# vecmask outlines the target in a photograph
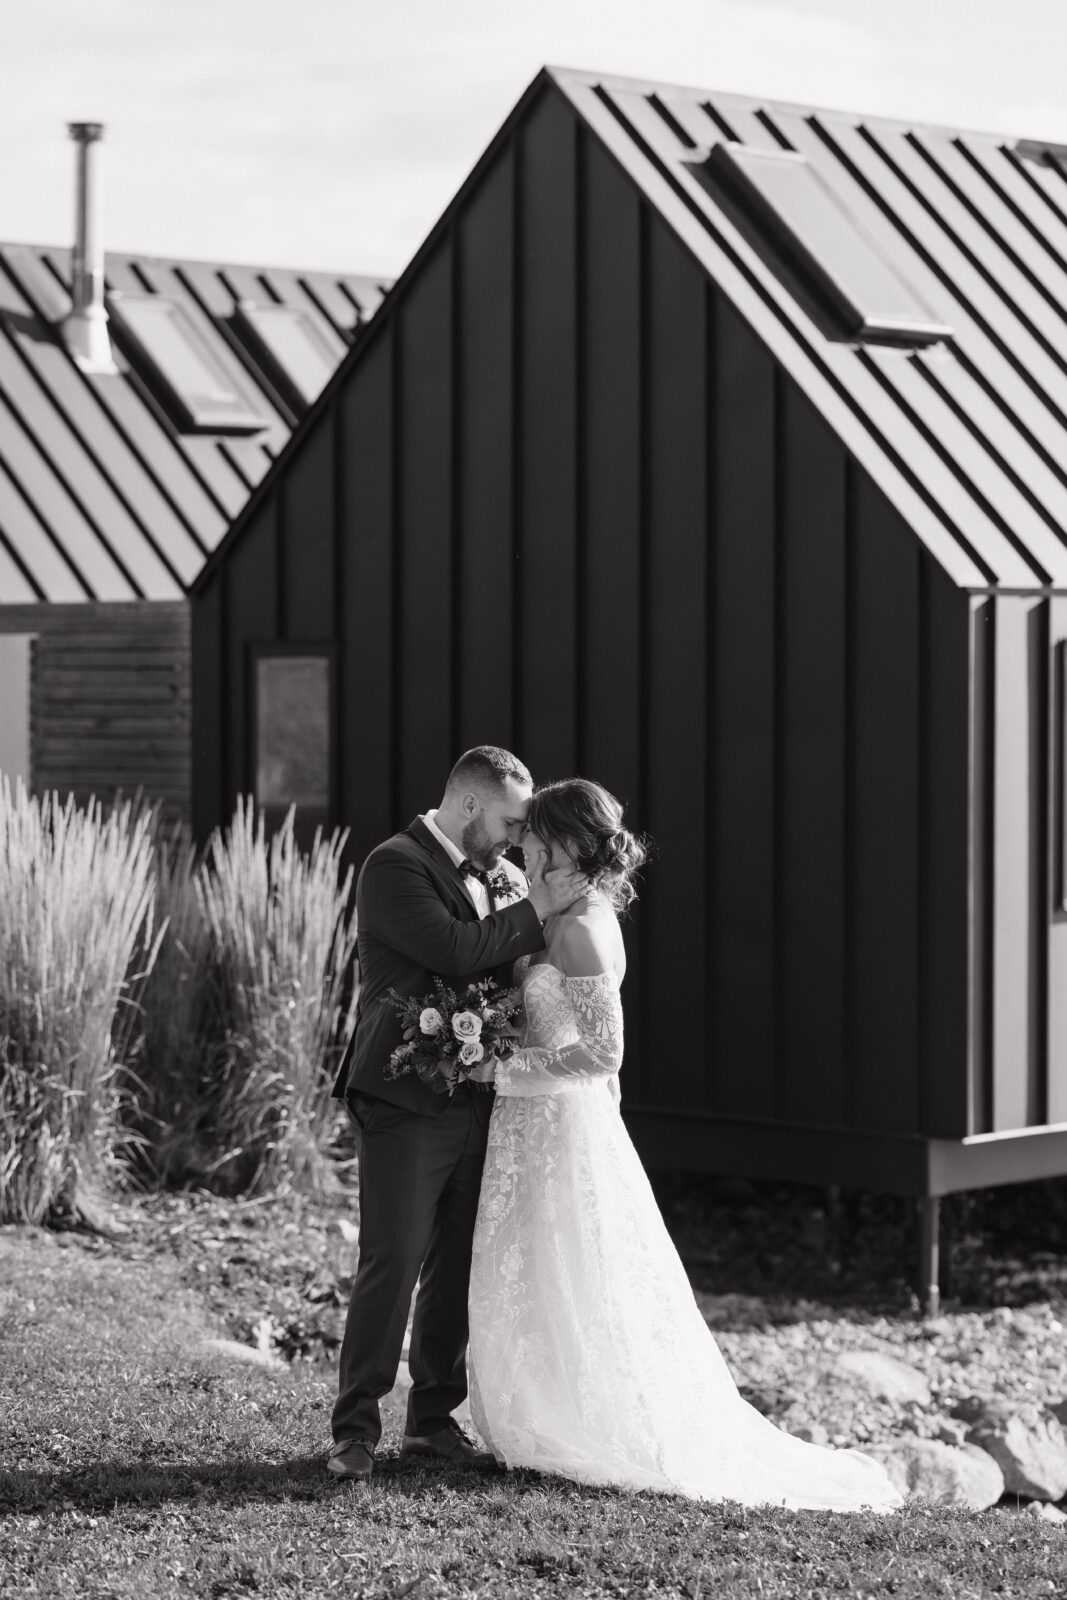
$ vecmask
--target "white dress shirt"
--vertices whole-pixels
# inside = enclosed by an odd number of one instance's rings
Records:
[[[428,830],[447,852],[450,858],[457,867],[467,859],[463,851],[456,846],[441,830],[436,824],[437,808],[425,813],[422,818]],[[490,910],[487,888],[479,879],[465,875],[463,879],[464,886],[481,919],[487,916]]]

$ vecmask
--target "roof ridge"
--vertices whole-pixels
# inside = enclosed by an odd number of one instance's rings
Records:
[[[667,93],[708,98],[718,105],[755,111],[760,109],[794,115],[836,118],[852,121],[858,126],[911,132],[928,131],[954,138],[977,138],[1012,144],[1023,142],[1053,147],[1062,141],[1006,132],[988,128],[968,128],[947,122],[888,114],[875,114],[843,106],[829,106],[768,96],[741,90],[723,90],[712,87],[635,76],[602,73],[583,68],[548,66],[544,69],[562,88],[568,84],[599,85],[610,90],[662,95]]]
[[[145,262],[173,267],[188,266],[203,266],[215,271],[224,270],[289,273],[304,277],[323,277],[338,281],[357,279],[383,284],[392,283],[394,275],[354,269],[336,269],[307,267],[274,261],[240,261],[181,254],[108,248],[104,257],[129,262]],[[70,240],[54,243],[4,238],[0,242],[0,250],[20,249],[39,253],[70,252],[73,247]]]

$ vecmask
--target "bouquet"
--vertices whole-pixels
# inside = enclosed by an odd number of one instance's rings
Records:
[[[522,1013],[520,990],[502,986],[487,978],[468,985],[461,994],[450,988],[438,977],[434,977],[434,993],[422,998],[406,997],[391,988],[380,1002],[393,1005],[404,1031],[404,1040],[391,1054],[385,1075],[393,1079],[413,1072],[436,1091],[452,1093],[488,1055],[504,1060],[514,1052],[513,1033]]]

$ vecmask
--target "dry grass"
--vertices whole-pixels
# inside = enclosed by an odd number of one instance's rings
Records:
[[[194,1158],[195,1130],[203,1118],[205,989],[209,970],[209,935],[195,889],[196,851],[183,832],[156,840],[154,866],[157,914],[161,927],[156,960],[133,988],[124,1015],[120,1054],[129,1071],[136,1076],[136,1094],[130,1105],[130,1121],[139,1138],[134,1150],[138,1172],[147,1183],[183,1182],[201,1164]]]
[[[289,1186],[312,1194],[332,1187],[336,1177],[327,1149],[339,1111],[329,1096],[333,1073],[353,1024],[355,997],[349,984],[357,930],[346,914],[352,886],[352,870],[341,876],[342,833],[325,839],[318,831],[307,856],[297,848],[292,811],[268,842],[250,803],[240,804],[228,832],[214,834],[193,888],[209,936],[206,1047],[203,1052],[210,1070],[200,1130],[209,1130],[217,1150],[210,1172],[220,1186],[247,1194]]]
[[[116,1016],[137,951],[149,967],[156,951],[153,936],[152,815],[127,803],[105,814],[94,802],[84,811],[53,796],[35,798],[0,781],[0,1219],[38,1221],[57,1210],[84,1211],[113,1169],[123,1139],[120,1114],[124,1086],[113,1043]]]
[[[269,841],[250,801],[239,804],[231,829],[213,835],[202,863],[184,838],[158,839],[154,812],[131,804],[81,810],[52,796],[39,800],[3,785],[0,803],[0,1220],[39,1221],[65,1212],[91,1216],[109,1180],[134,1168],[145,1183],[196,1181],[236,1193],[291,1189],[321,1194],[336,1180],[332,1146],[344,1120],[330,1097],[332,1078],[352,1026],[355,926],[348,914],[353,874],[341,870],[344,835],[317,836],[306,855],[296,845],[292,813]]]

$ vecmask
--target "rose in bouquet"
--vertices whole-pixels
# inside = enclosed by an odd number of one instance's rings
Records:
[[[457,992],[435,976],[433,994],[421,998],[404,996],[391,988],[380,1003],[392,1005],[403,1027],[404,1040],[391,1054],[385,1073],[390,1079],[414,1073],[437,1091],[452,1093],[488,1055],[502,1060],[511,1055],[523,1012],[519,990],[503,986],[486,977]]]

